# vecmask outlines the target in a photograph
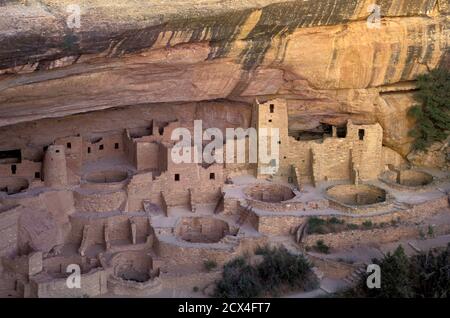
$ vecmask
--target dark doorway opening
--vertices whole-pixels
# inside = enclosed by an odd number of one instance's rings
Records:
[[[339,138],[345,138],[347,135],[347,126],[345,125],[343,126],[338,126],[336,129],[338,139]]]
[[[358,133],[359,139],[360,140],[364,140],[365,132],[365,130],[363,129],[359,129]]]
[[[21,150],[19,149],[14,149],[16,150],[12,150],[0,151],[0,163],[20,163],[22,159],[21,156]]]

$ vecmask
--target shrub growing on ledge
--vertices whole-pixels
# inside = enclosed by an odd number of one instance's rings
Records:
[[[308,219],[307,228],[307,233],[310,234],[322,234],[333,233],[341,231],[345,229],[344,223],[346,223],[342,220],[337,219],[339,218],[333,217],[325,220],[320,218],[316,217],[313,216]]]
[[[329,246],[325,244],[323,240],[318,240],[314,246],[313,247],[314,250],[320,253],[328,254],[330,250],[330,248]]]
[[[206,271],[208,271],[208,272],[216,268],[217,266],[217,262],[213,260],[205,260],[203,263],[203,265]]]
[[[222,278],[217,284],[215,292],[215,297],[230,298],[243,298],[256,297],[264,295],[276,295],[281,291],[294,290],[312,290],[318,286],[318,282],[316,277],[312,271],[312,267],[308,260],[301,255],[296,255],[292,254],[283,247],[273,248],[267,246],[256,249],[255,253],[262,256],[262,261],[255,265],[251,265],[246,258],[240,257],[228,262],[224,267]]]
[[[424,150],[431,144],[436,141],[442,141],[448,137],[450,129],[450,72],[445,69],[435,69],[429,73],[418,77],[417,84],[418,91],[415,98],[421,103],[412,107],[409,111],[409,115],[416,119],[416,125],[409,133],[415,140],[413,147],[419,150]]]

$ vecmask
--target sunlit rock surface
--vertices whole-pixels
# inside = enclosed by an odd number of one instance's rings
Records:
[[[225,1],[139,0],[131,1],[103,0],[77,1],[81,9],[80,28],[70,29],[67,24],[69,1],[7,1],[0,1],[0,125],[4,126],[43,118],[56,117],[115,107],[157,103],[162,109],[172,104],[219,101],[226,105],[278,97],[288,98],[291,130],[315,129],[320,123],[344,124],[348,118],[363,122],[380,122],[385,132],[384,143],[405,155],[409,152],[411,141],[407,134],[413,123],[406,117],[407,109],[414,103],[412,96],[416,76],[441,64],[448,51],[449,27],[449,0],[380,0],[382,20],[379,28],[368,28],[367,21],[371,0],[325,0],[295,1],[259,0]]]

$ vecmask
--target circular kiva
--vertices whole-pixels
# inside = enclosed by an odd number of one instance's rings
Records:
[[[222,238],[229,234],[229,227],[228,223],[222,220],[214,218],[208,217],[183,217],[179,222],[175,230],[175,234],[180,238],[185,241],[193,243],[215,243],[219,242]]]
[[[393,188],[406,189],[414,190],[415,191],[428,188],[434,181],[434,177],[431,175],[425,172],[413,170],[404,170],[396,171],[390,170],[385,172],[380,176],[380,180],[388,184]]]
[[[396,183],[406,186],[411,187],[419,187],[427,185],[433,182],[433,176],[427,173],[419,171],[409,170],[403,170],[398,173],[396,180]]]
[[[327,195],[332,199],[342,204],[350,206],[366,206],[381,203],[386,201],[387,196],[386,191],[382,189],[372,185],[337,185],[330,188],[326,191]]]
[[[277,203],[293,199],[295,196],[295,194],[290,187],[279,184],[259,184],[250,187],[245,190],[246,196],[253,200],[270,203]]]

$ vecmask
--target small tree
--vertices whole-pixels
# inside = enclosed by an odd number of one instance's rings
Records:
[[[445,140],[449,134],[450,128],[450,72],[446,69],[435,69],[429,73],[418,77],[417,82],[418,91],[415,96],[420,104],[412,107],[409,111],[409,115],[416,119],[416,126],[408,134],[415,139],[413,146],[415,149],[422,150],[426,149],[433,142]]]
[[[377,290],[370,290],[369,293],[376,297],[389,298],[407,298],[413,296],[413,292],[409,277],[410,273],[410,262],[402,247],[400,245],[392,254],[388,253],[385,257],[379,264],[381,268],[382,278],[382,282],[381,289]]]
[[[450,295],[450,243],[446,249],[440,252],[434,250],[409,257],[405,254],[403,248],[399,247],[393,254],[388,253],[383,259],[373,261],[381,267],[381,289],[369,289],[366,284],[367,274],[363,272],[357,285],[342,293],[336,296],[351,297],[371,297],[394,298],[448,298]]]

